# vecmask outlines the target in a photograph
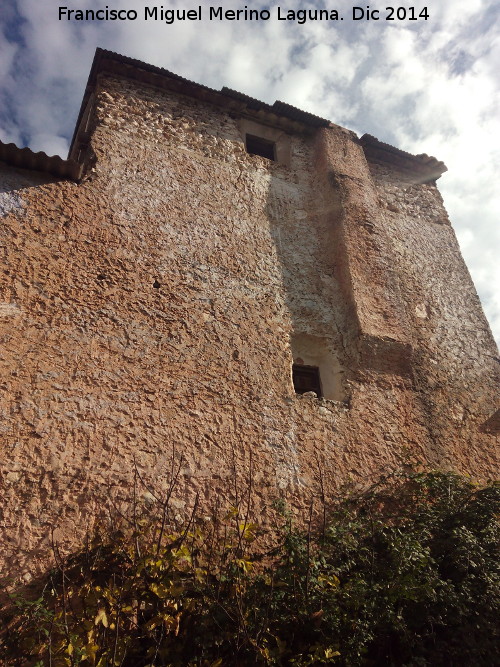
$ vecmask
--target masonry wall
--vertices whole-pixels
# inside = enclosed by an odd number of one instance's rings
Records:
[[[463,471],[477,474],[480,470],[493,478],[498,475],[499,451],[498,430],[488,429],[487,420],[498,408],[498,389],[500,382],[498,351],[463,259],[439,192],[434,184],[419,184],[406,172],[386,164],[372,163],[371,170],[380,198],[380,216],[391,240],[391,256],[398,276],[412,337],[414,387],[419,393],[426,412],[431,438],[439,459],[459,463]]]
[[[66,548],[81,537],[100,509],[130,500],[135,462],[143,478],[160,487],[169,484],[172,456],[183,464],[175,502],[180,516],[189,510],[197,492],[206,507],[218,499],[224,506],[253,473],[255,513],[264,512],[270,498],[283,494],[299,514],[317,492],[320,470],[330,494],[347,481],[363,484],[410,453],[422,461],[483,477],[495,475],[494,434],[480,432],[480,426],[494,410],[495,348],[435,186],[411,184],[387,165],[367,164],[362,148],[352,134],[340,128],[290,133],[279,127],[279,141],[289,146],[286,165],[246,154],[242,138],[242,118],[197,100],[120,79],[100,78],[91,145],[98,161],[82,184],[58,181],[33,172],[0,166],[0,212],[4,267],[0,277],[2,492],[3,557],[6,570],[30,576],[48,560],[51,528]],[[295,395],[291,378],[292,359],[315,352],[332,367],[332,400]]]

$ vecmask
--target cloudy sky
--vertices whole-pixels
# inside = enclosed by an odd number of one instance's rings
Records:
[[[178,21],[170,25],[160,21],[144,20],[144,7],[196,9],[201,0],[166,0],[157,4],[141,0],[0,0],[0,140],[66,157],[96,45],[174,71],[180,75],[215,88],[227,86],[271,103],[278,99],[327,118],[360,134],[367,133],[412,153],[428,153],[445,162],[450,170],[438,182],[468,265],[496,338],[500,342],[500,193],[498,188],[500,169],[500,3],[496,0],[430,0],[393,6],[415,7],[416,17],[427,6],[428,20],[385,20],[389,0],[359,4],[361,8],[380,9],[379,20],[352,20],[352,4],[343,0],[308,2],[299,0],[230,2],[220,5],[225,9],[269,9],[272,17],[266,21],[208,21],[209,3],[203,0],[202,22]],[[139,18],[126,21],[94,21],[58,20],[61,6],[76,9],[136,9]],[[278,6],[284,16],[288,10],[323,8],[338,10],[344,21],[278,21]]]

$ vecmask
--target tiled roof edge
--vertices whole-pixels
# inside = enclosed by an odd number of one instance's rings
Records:
[[[0,160],[10,165],[21,168],[44,172],[60,178],[67,178],[76,181],[80,180],[82,173],[82,165],[78,164],[75,160],[64,160],[59,155],[49,156],[44,152],[34,152],[29,147],[20,148],[13,143],[6,144],[0,140]]]
[[[286,103],[276,100],[273,105],[270,105],[244,94],[224,86],[220,91],[222,95],[245,102],[248,108],[259,111],[261,109],[292,120],[316,127],[329,127],[330,121],[317,116],[311,113],[306,112]]]
[[[367,157],[376,161],[389,162],[409,171],[413,171],[420,176],[422,182],[436,180],[447,170],[446,165],[434,157],[423,154],[415,155],[411,154],[379,140],[375,137],[369,134],[365,134],[359,139]]]

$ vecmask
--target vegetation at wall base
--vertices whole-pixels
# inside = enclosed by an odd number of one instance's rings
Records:
[[[434,472],[390,474],[364,493],[346,496],[320,514],[326,520],[316,521],[313,511],[307,528],[295,526],[284,503],[276,502],[279,520],[269,549],[269,538],[249,517],[248,507],[233,507],[224,515],[201,519],[195,505],[191,517],[180,526],[171,516],[170,499],[157,497],[158,504],[142,515],[134,502],[130,517],[114,530],[100,528],[79,552],[63,559],[54,544],[56,565],[32,600],[13,593],[10,609],[3,617],[3,665],[123,667],[285,665],[374,665],[489,666],[499,663],[499,616],[498,519],[500,488],[493,483],[482,488],[455,474]]]

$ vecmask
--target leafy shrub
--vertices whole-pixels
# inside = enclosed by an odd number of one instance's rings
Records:
[[[97,532],[82,551],[62,560],[55,549],[57,564],[34,601],[14,596],[10,617],[5,617],[4,660],[6,665],[156,666],[311,665],[495,665],[498,655],[498,522],[499,488],[494,484],[481,488],[456,475],[445,473],[414,473],[389,476],[364,493],[344,498],[328,511],[322,526],[295,527],[285,507],[277,503],[281,519],[273,534],[274,548],[264,550],[258,527],[237,508],[232,508],[222,520],[200,521],[195,510],[186,525],[179,527],[168,516],[168,500],[148,516],[138,518],[135,506],[130,527]]]

